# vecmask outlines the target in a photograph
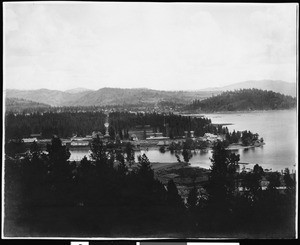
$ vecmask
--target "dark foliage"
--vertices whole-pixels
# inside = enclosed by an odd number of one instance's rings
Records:
[[[121,151],[116,147],[110,147],[98,138],[93,141],[92,146],[91,162],[86,157],[78,164],[68,161],[70,154],[67,148],[61,145],[60,139],[53,137],[52,144],[47,146],[47,154],[41,153],[35,143],[31,146],[31,150],[24,159],[16,160],[12,158],[7,158],[5,175],[6,185],[6,221],[13,220],[16,227],[29,227],[34,230],[40,235],[44,234],[51,235],[77,235],[81,232],[88,232],[87,234],[109,235],[113,230],[118,234],[134,232],[135,235],[150,231],[154,234],[161,229],[165,231],[177,229],[176,225],[180,225],[177,218],[184,219],[185,211],[182,200],[174,183],[170,182],[167,188],[154,178],[154,173],[146,155],[139,156],[138,161],[133,167],[129,167],[124,160],[126,153]],[[15,235],[15,228],[6,223],[6,233]],[[167,226],[169,220],[174,220],[171,224]]]
[[[256,89],[240,89],[242,90],[228,91],[224,92],[216,96],[211,97],[203,100],[194,100],[186,109],[193,110],[198,110],[207,112],[222,111],[228,111],[251,110],[269,110],[284,109],[288,109],[296,107],[296,98],[271,91],[262,90]]]
[[[101,131],[104,135],[105,131],[104,123],[107,116],[101,111],[88,111],[81,110],[73,112],[71,107],[68,111],[66,108],[62,108],[60,112],[47,112],[43,113],[19,114],[7,113],[5,119],[5,127],[6,139],[20,139],[24,137],[28,137],[33,133],[41,133],[43,138],[51,138],[53,134],[63,138],[74,136],[72,135],[75,134],[82,136],[90,135],[93,131]],[[109,116],[110,128],[109,135],[114,138],[117,137],[121,139],[129,139],[128,131],[132,128],[142,125],[149,125],[158,132],[163,132],[163,134],[172,138],[177,137],[182,137],[185,131],[195,130],[195,136],[203,136],[204,133],[209,132],[217,132],[217,128],[210,124],[212,120],[205,118],[194,118],[178,115],[170,114],[148,113],[139,113],[137,114],[125,112],[111,112]],[[168,129],[164,126],[168,124]]]
[[[50,109],[50,105],[45,104],[19,98],[6,98],[5,103],[5,107],[6,111],[12,112],[15,113],[31,113],[39,111],[46,111]]]
[[[227,131],[225,134],[226,143],[230,144],[235,143],[240,143],[245,146],[253,145],[254,143],[258,141],[259,142],[262,144],[264,142],[263,138],[260,138],[259,140],[259,136],[257,133],[253,133],[250,131],[244,130],[246,131],[235,131],[235,130],[231,133]]]
[[[52,143],[47,146],[47,152],[43,154],[36,143],[32,144],[29,151],[24,158],[14,158],[6,156],[5,163],[5,235],[18,236],[83,236],[134,237],[139,236],[146,237],[155,235],[164,237],[169,234],[173,237],[216,237],[220,236],[252,238],[259,237],[263,238],[268,237],[290,238],[295,236],[295,186],[294,177],[286,169],[283,176],[279,173],[265,173],[259,165],[255,165],[252,172],[238,172],[239,155],[233,154],[225,150],[223,144],[219,142],[215,144],[213,148],[212,165],[208,182],[202,186],[192,185],[185,206],[176,185],[172,179],[165,186],[156,179],[150,162],[146,155],[138,156],[138,163],[129,164],[126,158],[127,153],[116,144],[108,144],[97,138],[92,142],[92,160],[84,158],[78,163],[68,161],[70,153],[58,137],[52,137]],[[269,181],[268,190],[262,190],[260,183],[264,177]],[[277,187],[282,185],[282,178],[287,188],[281,193]]]

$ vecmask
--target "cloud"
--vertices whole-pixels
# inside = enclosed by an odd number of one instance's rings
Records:
[[[263,8],[248,8],[244,15],[238,13],[239,7],[215,9],[211,7],[206,9],[199,4],[156,4],[152,3],[134,4],[111,3],[81,4],[5,4],[5,54],[6,81],[9,86],[18,87],[29,85],[33,87],[53,87],[65,89],[84,86],[96,89],[102,86],[129,87],[150,87],[158,89],[187,88],[197,88],[205,86],[197,81],[208,82],[210,86],[219,81],[235,82],[257,78],[261,79],[278,76],[276,79],[291,80],[291,68],[295,62],[295,39],[296,31],[294,11],[295,7],[268,6]]]
[[[5,21],[5,25],[6,29],[5,30],[5,34],[7,35],[11,32],[15,31],[19,29],[19,24],[17,20],[17,15],[12,10],[8,9],[7,10],[4,14],[5,14],[5,18],[4,16]]]
[[[251,26],[251,30],[253,34],[253,38],[257,39],[256,43],[261,45],[254,46],[252,50],[256,50],[260,52],[253,53],[261,57],[261,61],[266,62],[274,63],[278,62],[279,63],[294,62],[296,55],[296,10],[295,5],[273,5],[265,10],[263,11],[257,11],[251,14],[250,19]]]

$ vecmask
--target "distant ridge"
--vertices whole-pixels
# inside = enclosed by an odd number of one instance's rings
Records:
[[[63,92],[74,94],[83,92],[92,91],[93,91],[93,90],[81,87],[76,88],[67,90],[66,90]]]
[[[209,97],[217,95],[224,91],[253,88],[272,91],[296,97],[296,84],[293,84],[281,81],[267,80],[261,80],[259,81],[247,81],[218,88],[211,88],[193,91],[167,91],[142,88],[111,88],[107,87],[96,90],[91,90],[84,88],[77,88],[64,91],[46,89],[30,90],[23,90],[7,89],[4,93],[7,98],[16,98],[28,100],[40,103],[44,103],[53,106],[96,106],[119,105],[147,105],[156,106],[158,102],[166,101],[181,104],[189,104],[195,99],[201,100]]]
[[[285,95],[289,95],[295,97],[296,97],[297,91],[296,84],[294,83],[289,83],[284,81],[278,80],[250,80],[248,81],[247,81],[236,83],[222,87],[217,87],[204,89],[201,91],[209,91],[207,90],[214,91],[226,91],[242,89],[254,88],[258,89],[274,91],[274,92],[281,93]]]
[[[6,97],[9,98],[14,97],[34,101],[40,103],[45,103],[54,106],[96,106],[119,105],[130,105],[134,104],[139,105],[145,105],[145,104],[154,106],[161,101],[165,101],[177,103],[182,103],[189,104],[192,100],[197,98],[204,99],[212,96],[212,92],[194,91],[164,91],[149,89],[133,88],[135,89],[111,88],[106,87],[98,90],[78,91],[73,93],[54,90],[43,89],[35,90],[14,90],[6,89]]]
[[[212,95],[210,92],[206,92],[174,91],[163,91],[150,89],[138,88],[131,89],[117,88],[110,88],[106,87],[100,89],[96,91],[93,91],[83,96],[77,100],[71,103],[74,105],[86,106],[90,106],[97,105],[95,106],[118,105],[130,105],[135,104],[139,105],[146,104],[151,105],[155,105],[159,102],[164,101],[168,101],[178,103],[190,103],[193,99],[198,98],[204,99],[209,97]]]
[[[87,93],[89,93],[89,91],[80,92],[74,93],[69,93],[57,90],[42,89],[34,90],[23,90],[7,89],[5,92],[7,98],[16,98],[28,100],[40,103],[44,103],[53,106],[62,106],[67,104],[68,103],[72,104],[72,101],[76,100]]]

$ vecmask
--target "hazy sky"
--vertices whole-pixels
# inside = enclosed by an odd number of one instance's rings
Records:
[[[44,88],[64,90],[79,87],[94,89],[105,87],[121,87],[125,88],[144,87],[165,90],[187,90],[226,85],[247,80],[273,79],[296,83],[296,53],[297,33],[296,4],[238,4],[162,3],[68,3],[23,3],[4,3],[4,81],[7,88],[24,89],[33,89]]]

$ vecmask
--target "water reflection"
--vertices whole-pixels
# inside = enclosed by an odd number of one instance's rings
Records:
[[[251,163],[245,166],[248,168],[253,168],[254,164],[259,164],[265,169],[280,170],[287,167],[294,171],[295,167],[295,163],[297,162],[296,153],[296,111],[292,110],[290,111],[276,111],[243,113],[235,114],[219,114],[213,118],[213,117],[207,114],[206,116],[212,119],[212,123],[234,123],[234,125],[229,125],[227,126],[230,131],[237,130],[249,130],[258,134],[265,139],[266,145],[254,148],[230,150],[233,152],[240,155],[240,162]],[[157,150],[149,149],[136,152],[136,156],[145,153],[151,162],[177,162],[176,152],[167,151],[163,154]],[[192,157],[189,162],[193,166],[197,167],[210,168],[212,154],[211,150],[199,150],[195,152],[192,150]],[[71,149],[71,160],[81,160],[85,154],[88,158],[88,150]],[[180,152],[179,154],[182,160],[183,157]]]

